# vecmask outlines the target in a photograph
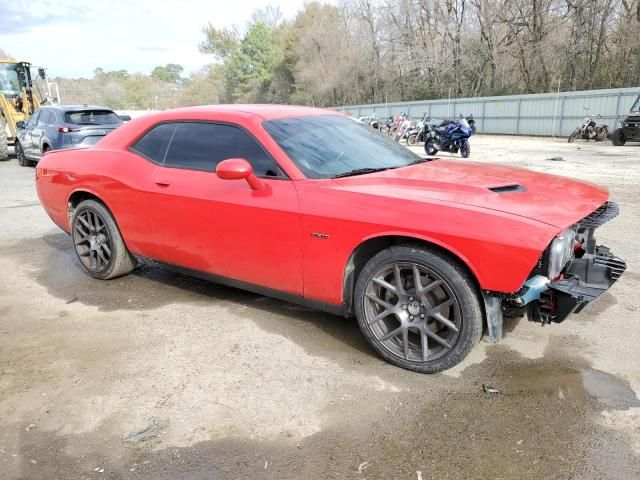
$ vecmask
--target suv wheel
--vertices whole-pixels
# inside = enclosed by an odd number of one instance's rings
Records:
[[[623,129],[620,129],[622,128],[614,130],[614,131],[611,138],[613,145],[618,146],[624,146],[626,142],[624,135]]]

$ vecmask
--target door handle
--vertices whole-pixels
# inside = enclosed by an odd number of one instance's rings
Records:
[[[161,187],[166,187],[170,186],[170,182],[167,180],[157,180],[156,179],[155,184]]]

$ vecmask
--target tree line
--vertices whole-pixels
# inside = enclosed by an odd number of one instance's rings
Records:
[[[276,6],[255,11],[246,27],[216,28],[210,24],[204,26],[200,50],[211,57],[211,63],[186,76],[181,65],[171,64],[157,67],[148,74],[96,69],[91,79],[57,79],[65,103],[102,103],[117,108],[164,108],[207,103],[233,103],[237,102],[284,103],[331,106],[392,101],[542,92],[638,86],[640,77],[640,0],[342,0],[339,4],[306,3],[293,19],[284,19]]]

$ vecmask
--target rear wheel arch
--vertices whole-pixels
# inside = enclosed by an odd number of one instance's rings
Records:
[[[115,216],[105,201],[96,194],[88,190],[75,190],[69,197],[67,204],[67,215],[70,227],[71,227],[73,216],[76,208],[82,201],[90,199],[94,200],[102,204],[109,212],[115,220]]]
[[[354,293],[358,276],[368,261],[380,252],[394,245],[407,245],[420,247],[439,254],[450,259],[454,263],[463,268],[474,282],[479,298],[483,297],[476,269],[471,266],[470,262],[451,249],[428,240],[416,237],[397,235],[383,235],[364,240],[353,250],[345,266],[343,277],[343,284],[342,295],[344,312],[349,316],[354,315]]]

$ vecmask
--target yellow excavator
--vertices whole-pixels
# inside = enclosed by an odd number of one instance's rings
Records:
[[[31,75],[31,63],[8,60],[0,60],[0,161],[8,160],[8,147],[14,145],[17,128],[16,123],[22,121],[26,123],[34,112],[39,108],[41,104],[46,102],[47,98],[38,98],[34,91],[34,85]],[[46,74],[44,69],[40,68],[37,73],[42,80],[46,80]]]

